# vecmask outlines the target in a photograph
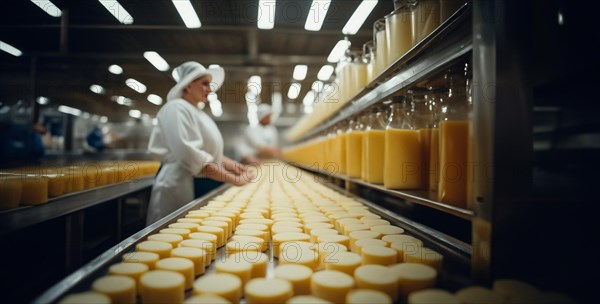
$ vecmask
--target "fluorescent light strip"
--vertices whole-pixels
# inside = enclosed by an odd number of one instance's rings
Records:
[[[257,75],[254,75],[249,78],[247,86],[248,92],[250,92],[255,95],[259,95],[261,93],[262,89],[262,82],[261,77]]]
[[[180,16],[185,24],[187,28],[200,28],[201,24],[200,20],[193,7],[189,0],[172,0],[172,1]]]
[[[46,0],[30,0],[49,15],[53,17],[59,17],[62,15],[62,11],[57,7],[50,1]]]
[[[90,91],[92,91],[94,93],[101,95],[101,94],[105,94],[106,91],[105,90],[102,86],[96,84],[92,84],[90,87]]]
[[[293,72],[293,78],[300,81],[305,79],[307,74],[308,66],[306,65],[296,65]]]
[[[155,94],[149,94],[147,98],[148,101],[156,105],[161,105],[163,101],[163,99],[159,96]]]
[[[132,24],[134,20],[132,16],[124,9],[118,1],[114,0],[98,0],[120,23],[125,24]]]
[[[299,83],[292,83],[288,91],[287,95],[289,99],[295,99],[299,96],[301,89],[301,84]]]
[[[319,71],[317,75],[317,78],[322,81],[326,81],[330,79],[334,71],[334,67],[330,65],[324,65]]]
[[[133,118],[141,118],[142,114],[141,111],[133,109],[131,110],[129,110],[129,116]]]
[[[342,58],[344,57],[345,53],[345,52],[350,46],[350,42],[347,40],[341,40],[336,43],[336,44],[329,55],[327,59],[327,61],[333,63],[337,62]]]
[[[147,87],[142,83],[135,79],[131,78],[130,78],[125,81],[126,85],[135,91],[139,93],[145,93],[147,89]]]
[[[257,16],[257,28],[266,30],[274,28],[276,1],[274,0],[259,0]]]
[[[308,16],[305,25],[305,30],[312,31],[320,31],[324,21],[328,10],[330,6],[330,0],[313,0],[313,1],[310,7]]]
[[[67,106],[63,105],[61,105],[58,107],[58,111],[63,113],[70,114],[76,116],[80,116],[82,112],[81,110]]]
[[[160,56],[157,52],[153,51],[145,51],[143,55],[152,65],[160,71],[165,72],[163,71],[168,71],[170,68],[169,64],[164,59],[164,58]]]
[[[348,35],[353,35],[357,33],[364,23],[369,15],[378,3],[378,0],[363,0],[356,10],[350,18],[342,30],[342,33]]]
[[[118,75],[123,73],[123,68],[118,65],[114,64],[110,66],[109,65],[108,71],[112,73]]]
[[[49,103],[49,98],[48,98],[44,96],[39,96],[36,100],[38,104],[43,105],[45,105]]]
[[[5,42],[0,40],[0,50],[1,50],[10,54],[14,56],[18,57],[22,55],[22,51],[9,44]]]
[[[313,90],[310,90],[305,96],[303,100],[303,104],[306,106],[312,106],[314,103],[316,94],[315,93]]]
[[[100,118],[100,122],[104,123],[108,122],[108,117],[106,116],[101,116]]]

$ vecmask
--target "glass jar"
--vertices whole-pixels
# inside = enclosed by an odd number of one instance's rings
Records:
[[[388,66],[387,56],[388,50],[388,43],[386,37],[386,26],[385,19],[380,19],[374,22],[374,32],[375,54],[376,52],[375,58],[374,73],[373,71],[374,77],[379,76],[382,72],[386,70]]]
[[[414,117],[415,126],[419,133],[419,141],[421,146],[422,156],[421,175],[422,173],[422,188],[425,189],[437,188],[438,172],[436,168],[439,166],[439,142],[439,106],[440,102],[439,100],[440,89],[414,89],[409,91],[411,98],[411,106]]]
[[[457,207],[466,208],[468,148],[469,128],[469,118],[471,111],[471,104],[467,95],[467,79],[464,69],[450,70],[446,77],[448,88],[447,94],[441,107],[440,116],[440,179],[438,185],[438,197],[440,202],[452,205]]]
[[[346,143],[346,160],[347,176],[354,178],[361,178],[362,158],[362,149],[364,134],[364,126],[361,121],[359,116],[358,116],[350,120],[346,134],[347,134]]]
[[[411,23],[413,18],[415,7],[413,2],[409,0],[404,0],[394,2],[395,10],[385,18],[386,26],[386,36],[389,46],[387,56],[387,61],[391,64],[401,57],[413,47],[413,28]]]
[[[409,99],[403,96],[398,96],[393,98],[390,108],[390,113],[385,131],[384,178],[384,187],[391,189],[419,189],[422,183],[421,172],[420,168],[422,161],[421,147],[419,141],[419,133],[414,124],[414,118]]]
[[[431,33],[439,26],[440,22],[440,0],[419,0],[416,5],[414,14],[412,15],[413,39],[413,44],[416,44]]]
[[[335,125],[335,141],[334,148],[335,146],[334,152],[336,159],[336,163],[338,170],[338,172],[342,174],[346,174],[346,143],[347,133],[346,135],[347,123],[343,121]]]
[[[360,178],[366,182],[367,166],[367,143],[366,139],[367,133],[371,128],[370,123],[374,114],[373,108],[369,110],[364,112],[359,119],[360,124],[362,125],[363,137],[361,149],[361,174]]]
[[[368,125],[365,137],[366,149],[366,172],[365,176],[367,182],[378,184],[383,184],[384,171],[385,131],[387,124],[388,112],[386,108],[378,105],[368,117]]]
[[[363,58],[362,58],[367,67],[367,85],[372,82],[373,78],[373,61],[375,60],[372,60],[374,56],[373,52],[374,50],[373,41],[370,41],[364,44],[363,45]]]

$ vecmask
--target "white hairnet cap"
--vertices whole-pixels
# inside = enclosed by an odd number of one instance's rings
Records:
[[[259,121],[266,117],[267,115],[272,114],[271,106],[267,104],[259,104],[257,111],[257,116]]]
[[[175,69],[175,71],[179,77],[179,80],[176,85],[172,87],[167,96],[167,100],[178,98],[182,96],[184,90],[191,82],[200,77],[208,75],[212,76],[211,88],[213,92],[216,92],[221,86],[224,80],[225,75],[222,67],[206,69],[204,66],[197,62],[191,61],[182,64]]]

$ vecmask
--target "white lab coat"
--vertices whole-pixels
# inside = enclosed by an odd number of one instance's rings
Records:
[[[167,102],[160,110],[157,115],[158,123],[154,128],[151,134],[148,149],[149,153],[161,160],[162,166],[153,186],[150,201],[147,220],[148,225],[164,217],[194,199],[193,177],[198,175],[204,166],[211,162],[220,165],[223,157],[223,138],[215,122],[204,112],[183,99],[174,99]]]
[[[278,132],[276,127],[270,124],[266,126],[260,125],[254,126],[248,126],[245,131],[244,134],[246,144],[243,149],[245,154],[242,157],[249,155],[256,156],[259,150],[265,147],[274,147],[278,146]]]

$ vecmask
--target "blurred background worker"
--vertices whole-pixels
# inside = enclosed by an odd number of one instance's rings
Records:
[[[257,113],[259,124],[255,126],[249,125],[244,132],[244,140],[237,149],[241,155],[241,162],[245,164],[258,164],[262,160],[277,158],[279,157],[281,152],[279,147],[278,132],[276,128],[272,123],[272,111],[271,106],[264,104],[260,104],[258,107]]]

